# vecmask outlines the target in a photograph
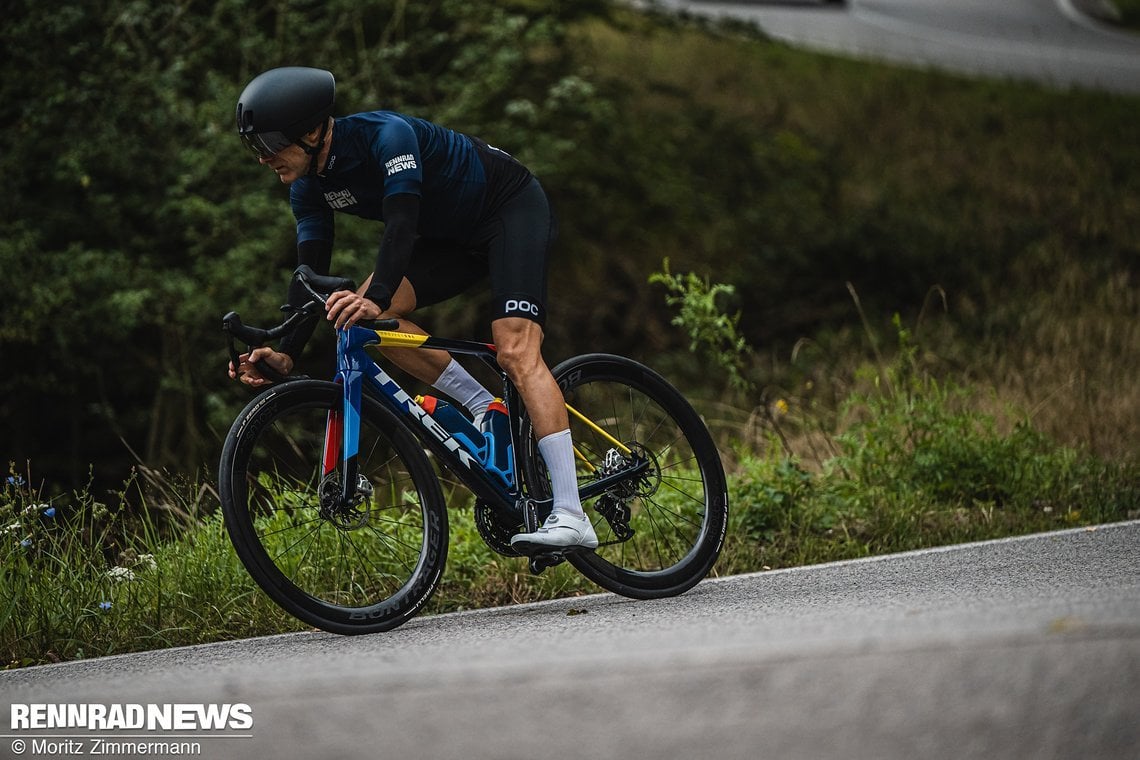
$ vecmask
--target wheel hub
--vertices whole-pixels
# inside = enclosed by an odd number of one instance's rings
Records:
[[[319,488],[320,516],[342,530],[354,530],[363,527],[367,524],[374,489],[369,480],[363,475],[359,475],[355,492],[347,504],[342,497],[340,480],[337,473],[333,472],[326,476],[322,481]]]
[[[662,478],[659,464],[655,456],[641,444],[634,442],[627,444],[630,454],[624,455],[615,448],[611,448],[605,455],[600,472],[603,477],[611,476],[644,463],[648,464],[641,474],[624,481],[613,490],[622,500],[636,497],[646,498],[655,494],[660,486]]]

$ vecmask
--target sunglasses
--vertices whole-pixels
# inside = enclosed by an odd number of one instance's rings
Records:
[[[244,133],[240,134],[243,143],[258,158],[271,158],[284,149],[295,143],[281,132],[264,132],[262,133]]]

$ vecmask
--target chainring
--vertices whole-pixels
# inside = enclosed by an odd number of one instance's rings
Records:
[[[489,502],[481,500],[476,500],[474,509],[475,523],[480,536],[489,547],[500,555],[511,557],[523,556],[521,552],[511,546],[510,540],[519,530],[517,526],[505,526]]]

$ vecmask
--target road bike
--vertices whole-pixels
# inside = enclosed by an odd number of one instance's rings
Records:
[[[550,482],[521,397],[497,362],[495,345],[399,332],[397,320],[379,320],[338,330],[335,380],[278,376],[262,363],[258,369],[275,382],[253,398],[235,420],[225,440],[217,479],[225,524],[236,553],[257,584],[279,606],[302,621],[333,633],[354,634],[389,630],[409,620],[426,604],[441,580],[448,551],[448,510],[433,459],[474,494],[475,525],[486,544],[501,556],[521,556],[509,541],[514,534],[536,530],[551,510]],[[571,420],[580,496],[600,540],[596,550],[574,549],[542,552],[525,558],[534,574],[566,560],[601,588],[632,598],[652,599],[685,593],[709,573],[721,550],[727,525],[728,497],[721,459],[705,424],[684,397],[658,373],[630,359],[605,353],[570,358],[553,368]],[[509,441],[486,436],[483,449],[445,427],[368,354],[369,346],[443,350],[480,359],[498,373],[509,422]],[[275,341],[306,320],[321,320],[329,293],[355,288],[349,279],[318,275],[303,265],[294,274],[312,300],[270,330],[245,325],[233,311],[223,319],[231,357],[237,366],[236,338],[251,348]]]

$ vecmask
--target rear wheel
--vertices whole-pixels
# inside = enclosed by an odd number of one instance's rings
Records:
[[[624,357],[596,354],[572,358],[552,369],[571,411],[570,422],[580,489],[605,478],[615,477],[615,483],[583,503],[601,542],[596,551],[568,554],[568,558],[582,574],[609,591],[635,598],[657,598],[684,593],[708,574],[720,553],[727,524],[728,503],[725,478],[718,451],[704,423],[684,397],[655,371]],[[549,497],[549,479],[528,424],[523,439],[529,444],[522,462],[533,496]]]
[[[256,397],[237,418],[225,442],[219,472],[219,488],[226,527],[237,554],[255,581],[277,604],[300,620],[328,631],[345,634],[365,633],[392,629],[409,619],[424,605],[439,583],[447,554],[447,521],[445,504],[437,478],[420,445],[387,409],[365,396],[360,427],[359,471],[351,504],[342,504],[339,446],[328,459],[336,465],[328,475],[324,471],[326,427],[336,429],[342,406],[341,385],[306,379],[277,385]]]

